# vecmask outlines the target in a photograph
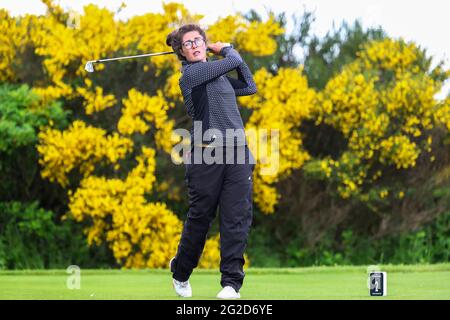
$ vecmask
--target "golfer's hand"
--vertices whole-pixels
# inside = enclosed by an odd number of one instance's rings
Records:
[[[228,43],[217,42],[215,43],[208,44],[208,47],[214,54],[219,55],[222,48],[223,48],[231,45]]]

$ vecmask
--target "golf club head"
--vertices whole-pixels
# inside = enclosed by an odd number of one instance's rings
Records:
[[[85,69],[86,71],[91,73],[95,71],[94,68],[93,63],[92,61],[88,61],[85,66]]]

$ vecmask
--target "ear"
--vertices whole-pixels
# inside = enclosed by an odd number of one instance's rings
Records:
[[[182,49],[179,49],[180,54],[184,57],[186,57],[185,54],[184,54]]]

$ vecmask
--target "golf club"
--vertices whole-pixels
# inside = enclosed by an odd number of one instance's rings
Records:
[[[94,63],[99,63],[103,62],[119,60],[135,58],[144,57],[157,56],[162,55],[173,54],[176,52],[172,51],[167,52],[154,53],[138,55],[120,57],[114,58],[96,60],[92,60],[87,62],[85,66],[85,70],[88,72],[93,72],[95,71],[94,67]]]
[[[147,54],[128,56],[120,57],[104,59],[88,61],[85,66],[85,70],[88,72],[93,72],[95,71],[94,67],[94,63],[98,63],[111,61],[127,59],[145,57],[173,54],[176,52],[172,51],[169,51],[167,52],[153,53]],[[208,52],[212,51],[208,48],[207,49],[207,53]]]

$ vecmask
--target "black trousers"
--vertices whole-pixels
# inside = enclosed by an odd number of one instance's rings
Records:
[[[215,156],[215,152],[222,152],[223,163],[206,164],[204,160],[198,164],[193,162],[195,152],[202,152],[207,148],[201,147],[194,147],[191,151],[191,164],[185,165],[189,199],[189,208],[176,255],[171,267],[173,278],[179,281],[187,281],[193,270],[197,266],[204,247],[208,232],[216,216],[217,208],[219,206],[219,222],[221,259],[220,263],[221,279],[221,287],[232,286],[237,292],[241,288],[245,274],[243,270],[244,261],[244,253],[247,243],[248,234],[252,221],[252,204],[254,157],[247,146],[235,146],[233,147],[216,147],[208,152]],[[240,159],[245,163],[237,163],[239,152],[245,156]],[[230,161],[226,161],[228,155]]]

